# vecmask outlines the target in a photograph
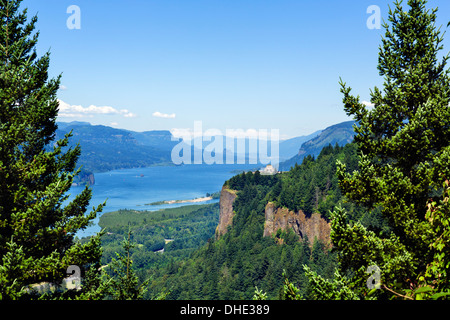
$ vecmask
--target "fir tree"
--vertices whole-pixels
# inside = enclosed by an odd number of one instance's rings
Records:
[[[58,111],[57,91],[60,85],[60,76],[54,79],[49,79],[48,72],[51,54],[47,53],[38,58],[36,50],[39,32],[34,32],[37,19],[36,15],[27,21],[27,10],[20,11],[20,0],[1,0],[0,6],[0,207],[0,299],[15,299],[31,295],[30,285],[43,282],[60,284],[66,276],[66,271],[69,265],[76,265],[86,272],[82,276],[91,275],[86,281],[89,285],[78,291],[64,294],[73,297],[92,298],[96,288],[92,286],[97,276],[101,251],[99,235],[82,244],[74,240],[76,232],[87,227],[101,209],[102,204],[85,216],[91,197],[91,190],[87,187],[69,203],[64,205],[74,178],[80,172],[76,168],[76,163],[81,151],[79,146],[67,149],[70,135],[59,141],[54,141]]]
[[[122,246],[125,252],[123,255],[116,252],[117,259],[113,259],[108,267],[111,272],[107,277],[108,279],[103,283],[111,298],[115,300],[141,300],[147,290],[147,286],[150,280],[150,279],[139,285],[138,278],[133,269],[133,262],[131,258],[131,250],[136,244],[131,242],[131,232],[129,229],[128,236],[122,241]],[[162,296],[156,299],[160,299],[164,298],[164,293]]]
[[[392,230],[391,234],[384,237],[368,230],[359,223],[349,225],[344,210],[336,210],[332,224],[332,241],[339,254],[342,274],[354,273],[351,279],[340,278],[340,283],[345,283],[360,297],[365,297],[370,292],[366,282],[370,275],[366,273],[370,265],[377,265],[380,269],[380,286],[383,290],[373,291],[376,297],[381,295],[415,298],[414,292],[426,286],[432,291],[448,289],[448,282],[429,278],[427,283],[423,276],[436,257],[436,250],[430,250],[442,233],[426,216],[429,199],[435,203],[441,194],[443,181],[450,176],[450,80],[449,71],[446,67],[448,55],[439,60],[437,55],[442,48],[443,35],[435,25],[437,9],[427,10],[425,0],[408,0],[409,11],[404,10],[402,1],[396,1],[394,10],[389,10],[389,24],[383,24],[386,31],[380,47],[378,69],[385,81],[383,91],[375,87],[371,94],[371,101],[375,106],[370,110],[356,97],[351,95],[351,89],[341,82],[345,111],[357,121],[355,140],[359,148],[359,170],[348,173],[345,166],[338,161],[338,172],[340,188],[347,198],[372,210],[380,210]],[[439,254],[448,250],[448,243],[439,243]],[[324,283],[309,274],[314,284]],[[346,297],[354,298],[353,294]]]

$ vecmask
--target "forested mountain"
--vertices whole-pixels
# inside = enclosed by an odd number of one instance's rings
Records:
[[[280,163],[280,170],[284,171],[288,170],[296,164],[300,164],[305,157],[309,155],[317,157],[320,153],[323,148],[330,144],[333,145],[337,144],[341,146],[345,145],[353,141],[354,134],[353,125],[356,123],[353,121],[348,121],[328,127],[322,131],[315,137],[303,143],[300,148],[297,154],[291,158],[285,161]]]
[[[150,298],[162,292],[169,292],[167,299],[252,299],[256,287],[267,293],[269,299],[284,298],[284,282],[287,278],[299,288],[302,296],[306,298],[310,297],[309,284],[302,265],[306,265],[326,278],[332,277],[336,260],[327,243],[304,235],[300,236],[291,228],[281,228],[270,235],[265,235],[266,218],[265,210],[268,203],[310,216],[314,213],[327,220],[328,214],[342,199],[336,177],[336,159],[346,163],[350,171],[356,168],[356,145],[350,144],[343,147],[337,145],[325,147],[316,159],[312,156],[308,156],[288,172],[269,176],[248,172],[237,175],[225,182],[224,187],[235,192],[237,196],[232,206],[235,215],[227,233],[218,238],[214,237],[214,231],[219,222],[219,204],[185,207],[156,212],[138,212],[127,210],[101,215],[100,226],[107,229],[102,239],[104,252],[101,264],[108,264],[116,252],[120,252],[120,242],[130,229],[133,233],[132,239],[136,244],[131,256],[136,272],[142,282],[151,279],[145,298]],[[365,218],[360,208],[350,204],[343,204],[348,210],[353,221],[360,220],[374,230],[383,230],[383,221],[377,217]]]
[[[319,130],[309,135],[291,138],[286,140],[280,141],[279,149],[279,153],[280,161],[284,161],[289,159],[298,154],[299,149],[302,145],[304,143],[318,136],[322,131],[323,130]]]
[[[123,168],[144,167],[159,164],[171,164],[171,150],[179,141],[172,141],[172,134],[168,131],[160,131],[136,132],[99,125],[91,125],[85,122],[60,123],[56,132],[56,139],[61,139],[66,134],[72,130],[73,137],[70,141],[70,145],[80,144],[82,150],[78,165],[83,165],[83,170],[87,172],[99,172]]]
[[[142,132],[138,132],[99,125],[92,125],[87,122],[74,121],[69,123],[63,122],[58,122],[58,128],[56,132],[56,139],[61,139],[66,134],[72,130],[73,137],[70,141],[70,147],[80,143],[82,152],[78,164],[83,166],[82,176],[88,176],[92,173],[124,168],[144,167],[157,164],[168,165],[172,164],[171,154],[172,150],[181,140],[174,138],[170,132],[165,130],[158,130]],[[280,160],[286,159],[297,153],[294,157],[282,163],[283,170],[287,170],[296,163],[300,163],[303,158],[309,154],[317,156],[322,148],[328,144],[336,143],[343,145],[351,141],[353,132],[351,126],[353,122],[346,122],[329,127],[322,131],[320,130],[306,136],[300,136],[279,142],[279,152]],[[258,157],[258,149],[250,153],[249,138],[237,138],[234,143],[235,163],[239,154],[242,155],[242,151],[238,147],[243,140],[245,147],[244,153],[246,164],[251,159]],[[203,151],[211,142],[204,141],[199,144],[191,143],[191,162],[194,163],[195,146],[200,145]],[[225,151],[231,147],[227,146],[225,136],[217,137],[223,140],[223,151],[217,156],[225,161]],[[267,143],[268,155],[271,156],[271,144]]]
[[[70,147],[80,143],[82,152],[78,164],[83,166],[82,172],[83,180],[88,181],[91,173],[126,168],[142,167],[154,165],[173,165],[171,155],[172,149],[182,140],[174,138],[168,130],[158,130],[142,132],[138,132],[99,125],[92,125],[87,122],[74,121],[69,123],[63,122],[58,122],[58,128],[56,132],[56,139],[61,139],[66,134],[72,130],[73,137],[70,141]],[[305,141],[315,147],[309,147],[302,154],[306,155],[313,152],[317,153],[317,143],[310,143],[312,139],[317,139],[322,130],[306,136],[301,136],[282,141],[279,145],[280,159],[282,160],[290,157],[295,154]],[[237,138],[234,142],[234,151],[235,155],[234,162],[237,162],[238,157],[243,155],[247,164],[251,159],[259,157],[257,153],[250,153],[249,138]],[[323,131],[326,132],[326,139],[322,138],[320,146],[325,146],[325,142],[332,142],[336,141],[343,144],[342,131],[332,130],[327,129]],[[199,144],[192,142],[190,146],[186,144],[183,150],[191,149],[191,163],[194,163],[194,155],[197,145],[201,146],[203,155],[204,150],[212,142],[204,141]],[[216,154],[225,161],[225,154],[227,147],[225,136],[217,137],[223,140],[223,151]],[[243,139],[245,147],[244,154],[238,147]],[[271,156],[271,144],[268,142],[268,155]]]
[[[269,298],[283,298],[283,284],[286,277],[300,288],[300,292],[305,298],[309,298],[309,285],[302,266],[307,265],[326,278],[331,277],[335,266],[335,257],[325,243],[315,239],[301,238],[291,229],[282,229],[270,236],[264,236],[265,218],[265,208],[269,201],[296,211],[300,210],[307,213],[320,212],[323,218],[327,219],[329,210],[342,200],[335,175],[335,163],[337,159],[345,163],[352,169],[356,166],[356,148],[352,143],[344,147],[328,145],[316,159],[310,155],[301,163],[288,172],[270,176],[265,176],[251,172],[239,174],[226,182],[225,187],[236,191],[237,197],[233,204],[235,215],[227,233],[215,240],[211,233],[207,244],[192,253],[188,259],[173,260],[165,267],[154,268],[149,264],[146,270],[140,270],[142,279],[152,277],[149,294],[169,290],[168,299],[251,299],[255,290],[255,286],[267,293]],[[361,220],[372,229],[383,230],[383,221],[379,217],[363,218],[361,209],[353,205],[344,204],[353,220]]]

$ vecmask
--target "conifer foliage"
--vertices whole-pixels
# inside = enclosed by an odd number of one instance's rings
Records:
[[[86,298],[95,291],[97,270],[101,254],[100,239],[95,237],[83,244],[74,241],[75,233],[88,225],[102,208],[102,204],[85,215],[91,196],[91,190],[86,188],[70,202],[66,203],[69,197],[67,193],[79,171],[76,167],[77,160],[80,155],[80,147],[68,148],[70,134],[63,139],[55,142],[56,119],[58,112],[57,92],[60,85],[60,77],[49,79],[48,71],[51,55],[47,53],[38,58],[36,47],[39,33],[34,31],[37,17],[27,18],[27,10],[20,10],[20,0],[0,0],[0,299],[14,299],[32,297],[32,284],[44,282],[59,284],[67,276],[66,271],[69,265],[76,265],[86,272],[82,276],[90,275],[81,290],[63,293],[70,296]]]
[[[150,280],[149,278],[141,284],[138,284],[139,280],[132,267],[134,265],[130,255],[132,248],[137,244],[130,241],[132,232],[129,228],[128,237],[123,240],[122,244],[125,254],[120,254],[116,252],[117,259],[113,258],[108,267],[113,275],[106,275],[108,279],[104,282],[102,284],[110,296],[109,298],[116,300],[141,300],[147,290],[147,286]]]
[[[389,10],[389,23],[383,24],[386,31],[380,47],[378,68],[380,75],[384,77],[383,90],[375,87],[371,94],[372,109],[367,108],[359,99],[351,94],[351,89],[341,82],[345,112],[357,121],[355,141],[360,151],[359,170],[349,173],[343,164],[338,162],[339,185],[344,195],[353,202],[366,206],[368,210],[380,209],[392,231],[390,235],[381,236],[357,223],[353,225],[349,224],[344,210],[338,209],[334,212],[332,241],[339,254],[341,268],[348,274],[353,274],[347,285],[361,297],[393,297],[411,299],[428,297],[439,298],[446,296],[449,285],[448,279],[443,279],[450,267],[444,253],[448,251],[449,242],[440,241],[448,236],[449,219],[447,207],[448,198],[447,187],[442,187],[450,176],[450,73],[447,67],[448,54],[439,60],[439,54],[442,49],[443,34],[435,24],[437,9],[427,9],[425,0],[409,0],[406,7],[402,1],[395,1],[393,10]],[[371,291],[366,281],[372,275],[367,271],[371,265],[380,269],[379,286]]]

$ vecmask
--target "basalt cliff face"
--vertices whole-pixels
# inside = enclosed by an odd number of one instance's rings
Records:
[[[303,240],[306,236],[311,246],[313,245],[314,239],[318,239],[328,247],[331,247],[330,234],[331,228],[330,223],[325,220],[319,213],[315,213],[308,217],[301,211],[296,213],[285,208],[277,208],[274,203],[269,202],[265,208],[264,236],[271,236],[276,233],[279,229],[286,230],[290,228]],[[219,224],[216,229],[215,235],[216,239],[225,234],[232,223],[235,214],[233,210],[233,203],[237,196],[236,191],[223,187],[221,191],[219,206],[220,210]]]
[[[216,239],[223,235],[227,232],[227,228],[231,225],[234,215],[233,207],[233,203],[236,198],[236,191],[231,190],[224,186],[221,191],[219,204],[220,212],[219,223],[216,229],[215,235]]]
[[[274,203],[269,202],[265,208],[265,213],[264,236],[272,236],[279,229],[287,230],[288,228],[292,228],[295,233],[303,240],[306,236],[311,246],[316,238],[327,246],[331,246],[330,235],[331,228],[330,223],[325,220],[319,213],[315,213],[308,217],[300,210],[300,211],[296,213],[285,208],[277,208]]]

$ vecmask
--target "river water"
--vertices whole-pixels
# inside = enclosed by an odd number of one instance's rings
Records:
[[[187,204],[145,205],[154,202],[168,200],[185,200],[203,197],[208,193],[213,193],[221,189],[225,181],[237,174],[239,170],[252,170],[256,165],[207,165],[162,166],[117,170],[95,174],[95,185],[91,186],[93,193],[90,208],[107,201],[103,213],[123,209],[146,210],[156,210],[184,205]],[[95,234],[100,231],[98,216],[93,225],[77,233],[78,238]],[[85,188],[81,186],[75,186],[70,189],[71,196],[69,200]],[[203,203],[211,203],[219,200],[211,200]]]

